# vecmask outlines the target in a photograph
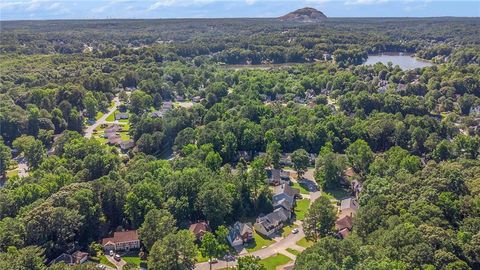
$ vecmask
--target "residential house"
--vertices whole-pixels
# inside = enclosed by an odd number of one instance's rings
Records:
[[[233,248],[234,247],[238,247],[243,245],[246,243],[250,242],[253,238],[253,227],[251,223],[242,223],[237,221],[230,230],[228,236],[227,234],[227,239]]]
[[[128,251],[132,249],[140,249],[140,241],[138,237],[138,234],[136,230],[131,230],[129,231],[114,232],[113,237],[107,238],[102,239],[101,243],[105,251],[111,251],[109,250],[118,251]]]
[[[49,263],[50,266],[57,263],[62,263],[62,262],[68,265],[80,264],[86,262],[88,258],[88,253],[79,251],[77,251],[72,254],[64,253],[63,253]]]
[[[156,118],[160,118],[164,116],[167,112],[173,109],[173,102],[171,101],[164,101],[160,110],[155,111],[151,113],[150,114],[151,117]]]
[[[72,257],[75,264],[80,264],[86,262],[88,258],[88,253],[79,251],[77,251],[72,254]]]
[[[279,164],[283,166],[293,166],[293,162],[292,162],[290,157],[291,153],[284,153],[286,154],[282,154],[279,161]]]
[[[353,217],[356,213],[358,211],[359,205],[357,199],[354,197],[350,197],[345,199],[344,199],[340,202],[340,206],[339,211],[340,217],[349,216]]]
[[[289,204],[293,206],[295,201],[295,198],[299,196],[300,194],[300,190],[295,188],[292,188],[290,185],[286,184],[282,184],[276,187],[275,187],[274,191],[273,200],[272,200],[274,204],[279,202],[283,199],[285,199]]]
[[[262,215],[258,217],[254,225],[255,231],[267,237],[270,237],[283,227],[284,224],[289,220],[289,216],[291,213],[282,208],[277,208],[272,212],[267,215]]]
[[[120,112],[119,113],[115,113],[115,120],[124,120],[129,118],[129,117],[128,113],[124,113]]]
[[[196,223],[190,225],[189,230],[195,236],[197,240],[201,240],[203,236],[205,233],[210,231],[210,229],[208,223],[204,221],[200,221]]]
[[[268,183],[271,185],[277,186],[281,184],[290,184],[290,172],[279,169],[267,169],[267,175]]]
[[[133,140],[129,140],[123,141],[123,139],[120,143],[120,149],[124,152],[126,152],[135,146],[135,144]]]
[[[353,225],[352,216],[346,215],[336,220],[335,225],[336,230],[338,230],[337,236],[342,239],[345,239],[350,233],[352,229]]]
[[[201,97],[200,96],[196,96],[192,98],[192,102],[195,103],[199,103],[201,101]]]

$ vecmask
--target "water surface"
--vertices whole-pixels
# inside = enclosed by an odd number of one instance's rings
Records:
[[[387,54],[373,55],[369,55],[366,62],[362,65],[372,65],[376,63],[380,62],[386,65],[390,62],[394,65],[392,66],[398,65],[401,69],[406,70],[431,66],[434,65],[430,62],[418,59],[411,55],[399,53],[394,54]]]

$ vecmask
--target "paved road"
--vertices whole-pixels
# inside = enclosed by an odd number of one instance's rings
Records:
[[[289,257],[294,261],[296,257],[292,254],[286,251],[287,248],[292,248],[301,251],[305,249],[295,244],[305,236],[303,230],[301,220],[294,223],[298,225],[299,232],[296,234],[291,234],[284,238],[263,249],[254,252],[243,254],[238,256],[249,256],[247,255],[257,256],[262,259],[276,255],[277,253],[281,253]],[[212,264],[212,269],[220,269],[236,265],[236,262],[228,262],[220,260],[219,259],[218,263]],[[312,203],[314,201],[321,195],[321,191],[316,189],[310,193],[308,197]],[[208,262],[196,264],[195,270],[209,270],[210,268]],[[313,173],[313,169],[311,169],[305,174],[304,178],[308,181],[312,181],[314,184]]]
[[[89,126],[85,129],[84,137],[89,138],[91,138],[93,134],[93,131],[99,126],[106,123],[107,122],[106,120],[109,115],[115,112],[120,104],[120,100],[119,100],[118,96],[116,96],[113,101],[114,101],[114,106],[110,108],[108,112],[106,113],[99,119],[93,124]]]

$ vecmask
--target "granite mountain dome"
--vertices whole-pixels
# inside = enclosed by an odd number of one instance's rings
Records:
[[[305,8],[299,9],[289,13],[283,16],[279,17],[280,20],[285,21],[289,21],[308,22],[317,22],[323,20],[327,18],[323,13],[319,11],[314,8],[307,7]]]

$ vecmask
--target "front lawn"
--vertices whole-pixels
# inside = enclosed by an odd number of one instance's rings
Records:
[[[262,247],[267,246],[268,246],[274,243],[274,241],[261,235],[256,232],[254,232],[253,237],[254,238],[252,242],[247,244],[246,246],[246,250],[249,252],[257,251],[258,250],[262,249]]]
[[[100,264],[102,264],[116,269],[116,266],[109,261],[106,257],[105,255],[101,255],[100,257],[99,255],[100,260]]]
[[[279,253],[279,254],[266,258],[260,261],[260,263],[264,265],[266,269],[267,270],[276,270],[277,267],[288,263],[292,260],[290,258],[284,255]]]
[[[297,200],[296,202],[295,211],[296,219],[302,221],[303,221],[304,218],[307,211],[308,211],[310,203],[310,200],[308,199],[303,199],[301,200]]]
[[[282,235],[282,237],[286,237],[286,236],[290,235],[291,231],[292,233],[293,228],[295,228],[298,226],[294,225],[286,225],[288,226],[284,226],[280,231]]]
[[[107,122],[114,122],[115,120],[115,114],[120,113],[120,111],[118,110],[114,111],[113,113],[109,114],[107,118],[106,119]]]
[[[298,189],[299,189],[301,194],[308,194],[310,193],[308,189],[307,189],[302,185],[297,182],[291,182],[293,183],[292,187]]]
[[[145,262],[140,259],[140,257],[133,255],[125,255],[127,256],[122,256],[122,259],[128,263],[134,264],[138,266],[143,262]]]
[[[310,241],[308,241],[305,237],[303,238],[297,242],[295,243],[299,246],[306,248],[311,247],[314,243]]]
[[[95,119],[98,120],[104,115],[104,113],[100,111],[98,111],[96,116]]]
[[[285,249],[288,250],[286,251],[296,256],[297,256],[302,252],[297,250],[290,248]]]

